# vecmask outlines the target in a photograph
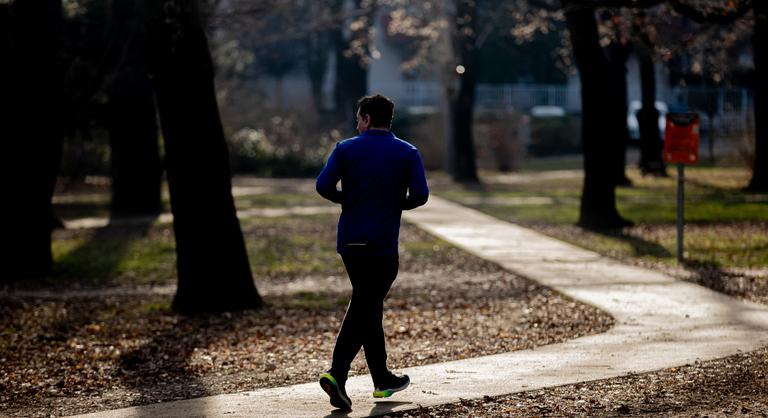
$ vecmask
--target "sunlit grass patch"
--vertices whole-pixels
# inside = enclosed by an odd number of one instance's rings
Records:
[[[280,193],[278,194],[260,194],[241,196],[235,196],[235,202],[238,209],[257,208],[288,208],[298,206],[320,206],[331,204],[318,195],[314,194],[300,193]]]
[[[705,265],[711,268],[765,268],[768,263],[768,223],[744,222],[700,225],[687,225],[685,229],[685,258],[688,263],[698,265]],[[621,231],[599,233],[580,229],[574,226],[537,226],[545,233],[568,242],[620,259],[633,258],[654,263],[659,262],[671,265],[676,265],[676,227],[672,225],[660,225],[641,225]]]
[[[140,308],[141,311],[146,314],[150,314],[158,312],[161,313],[169,313],[171,310],[171,302],[168,300],[162,300],[160,301],[152,301],[144,303]]]
[[[53,282],[74,281],[90,285],[99,285],[123,283],[136,284],[154,284],[167,282],[175,278],[175,245],[171,236],[156,233],[151,236],[113,235],[102,237],[97,233],[89,237],[79,237],[53,241],[54,267],[49,279]]]
[[[345,295],[340,295],[336,293],[326,293],[306,291],[300,291],[288,295],[270,296],[265,296],[265,301],[270,307],[277,308],[303,309],[315,311],[338,311],[338,309],[347,305],[349,298]]]
[[[567,155],[565,156],[543,158],[531,158],[523,160],[520,168],[525,171],[544,171],[570,169],[581,169],[583,166],[583,159],[581,155]]]
[[[582,179],[578,176],[558,180],[556,187],[551,179],[510,184],[487,184],[480,188],[468,188],[457,186],[451,189],[438,191],[439,195],[477,209],[499,218],[540,229],[550,235],[601,253],[623,258],[632,257],[672,264],[676,262],[676,242],[675,227],[677,208],[677,178],[641,177],[636,170],[630,168],[629,173],[635,187],[617,189],[617,208],[622,215],[636,222],[638,226],[621,232],[599,233],[582,230],[573,226],[578,220]],[[689,167],[686,172],[685,209],[687,258],[692,261],[723,267],[768,267],[768,195],[748,193],[742,190],[750,177],[746,169],[711,167]],[[549,200],[536,205],[535,196]]]
[[[337,215],[314,215],[312,216],[300,216],[269,218],[252,218],[241,221],[251,264],[254,275],[271,277],[282,276],[291,277],[310,274],[334,275],[343,272],[343,267],[336,251],[336,227]]]

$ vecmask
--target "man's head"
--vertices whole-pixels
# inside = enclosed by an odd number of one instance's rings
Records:
[[[377,129],[390,130],[394,112],[394,103],[386,97],[379,94],[369,96],[365,96],[358,101],[358,109],[356,117],[357,123],[357,130],[361,133],[368,129]]]

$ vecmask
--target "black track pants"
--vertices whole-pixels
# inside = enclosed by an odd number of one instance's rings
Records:
[[[352,296],[334,348],[331,374],[338,379],[346,380],[351,362],[363,346],[367,363],[375,386],[379,386],[378,382],[389,375],[386,363],[387,358],[384,333],[382,325],[383,315],[383,302],[398,273],[399,263],[398,254],[387,256],[343,255],[342,258],[353,288]]]

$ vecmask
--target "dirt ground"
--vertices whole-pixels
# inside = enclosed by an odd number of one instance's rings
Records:
[[[312,381],[328,367],[332,348],[350,290],[344,275],[310,276],[287,279],[280,277],[259,277],[269,306],[260,311],[180,318],[168,310],[169,295],[154,293],[143,294],[113,292],[89,296],[82,292],[73,297],[5,297],[0,306],[0,409],[2,415],[32,417],[57,416]],[[385,328],[388,340],[390,367],[398,368],[505,352],[560,342],[583,335],[605,332],[612,324],[612,318],[591,306],[581,304],[448,245],[409,225],[403,229],[403,241],[419,241],[421,249],[402,252],[400,275],[386,302]],[[360,355],[353,365],[353,374],[367,372]]]

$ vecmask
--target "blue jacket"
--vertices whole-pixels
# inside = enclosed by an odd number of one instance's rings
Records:
[[[319,194],[331,201],[343,205],[337,229],[337,251],[342,254],[388,255],[397,253],[400,223],[402,210],[413,209],[426,203],[429,193],[422,162],[417,148],[388,131],[369,128],[358,136],[338,142],[316,182],[316,188]],[[341,180],[341,190],[336,188]]]

